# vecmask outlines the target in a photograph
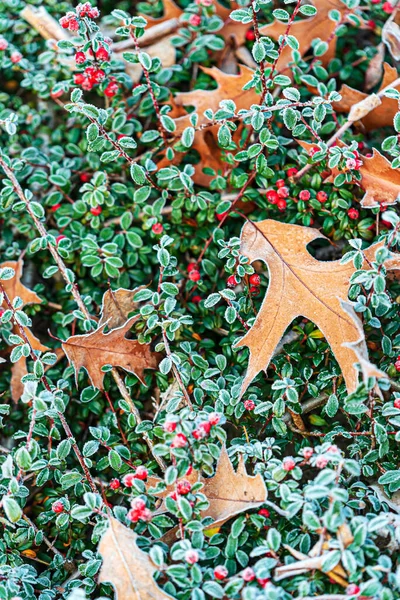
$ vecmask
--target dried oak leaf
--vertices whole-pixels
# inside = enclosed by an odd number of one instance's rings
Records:
[[[400,20],[400,11],[397,9],[387,20],[384,25],[382,29],[382,40],[387,47],[388,50],[392,56],[396,61],[400,60],[400,26],[399,28]]]
[[[362,177],[361,181],[356,183],[366,192],[360,202],[363,207],[370,208],[378,206],[387,206],[396,203],[400,194],[400,170],[392,168],[390,162],[378,151],[374,147],[372,157],[361,156],[363,163],[359,170]],[[298,143],[308,152],[314,144],[298,140]],[[340,172],[335,168],[327,179],[332,181],[335,176]],[[346,145],[338,141],[339,146],[343,147]]]
[[[173,600],[172,596],[164,592],[156,583],[153,577],[157,569],[150,556],[137,546],[137,534],[133,531],[119,522],[112,516],[109,520],[109,527],[101,539],[98,548],[103,560],[102,566],[99,575],[99,583],[111,582],[116,592],[116,600]]]
[[[393,119],[398,109],[398,104],[396,100],[383,96],[380,103],[367,114],[360,119],[360,121],[367,131],[393,125]],[[333,102],[332,106],[336,112],[345,113],[349,113],[354,105],[366,99],[370,95],[350,87],[344,84],[339,91],[342,97],[341,101]],[[385,62],[384,67],[384,76],[379,91],[391,85],[398,78],[397,69],[391,66]],[[396,84],[395,88],[400,90],[400,84]]]
[[[39,304],[43,302],[36,293],[25,286],[21,281],[23,270],[23,259],[16,261],[10,261],[0,264],[0,268],[12,268],[15,272],[14,277],[8,280],[3,281],[2,285],[8,297],[12,301],[17,297],[21,298],[24,306],[31,304]],[[20,379],[27,374],[26,358],[22,356],[17,362],[12,365],[11,370],[11,396],[16,403],[22,395],[24,387]],[[25,333],[33,349],[34,350],[44,352],[50,349],[43,345],[40,341],[29,329],[25,328]],[[15,334],[19,335],[19,329],[15,326],[13,330]],[[6,302],[3,302],[2,308],[7,308]]]
[[[100,319],[98,325],[99,327],[106,324],[109,330],[114,329],[121,326],[126,323],[130,313],[137,309],[139,305],[139,303],[133,301],[134,296],[146,286],[141,286],[132,290],[121,288],[114,291],[110,289],[105,292],[103,296]]]
[[[380,43],[377,47],[377,52],[370,62],[366,71],[365,78],[365,88],[369,90],[376,86],[382,78],[383,74],[383,64],[385,52],[385,48],[383,43]]]
[[[244,463],[243,456],[240,456],[237,470],[235,471],[229,457],[225,446],[223,445],[214,476],[208,478],[193,470],[190,475],[182,478],[189,481],[192,485],[198,481],[204,483],[201,491],[207,498],[210,504],[208,508],[203,511],[202,516],[208,516],[214,518],[213,528],[220,526],[228,520],[242,512],[253,509],[263,504],[267,498],[267,490],[263,479],[260,473],[254,476],[248,475]],[[162,492],[155,494],[160,498],[165,498],[175,490],[175,485],[170,485]],[[156,477],[149,477],[148,486],[154,486],[161,480]],[[165,510],[163,506],[159,509],[160,513]]]
[[[223,154],[217,140],[218,125],[209,126],[209,122],[204,115],[205,110],[210,109],[214,112],[218,110],[220,102],[225,99],[230,99],[234,101],[238,110],[249,109],[252,104],[258,103],[258,96],[254,89],[243,90],[243,86],[251,79],[253,71],[247,67],[241,65],[239,74],[235,75],[224,73],[215,67],[209,68],[201,67],[204,72],[212,77],[218,85],[216,89],[210,90],[201,90],[197,89],[189,92],[178,93],[173,100],[173,111],[169,114],[175,120],[176,128],[174,135],[178,137],[182,134],[185,128],[191,125],[189,113],[184,113],[184,106],[192,106],[199,117],[198,127],[204,126],[204,129],[197,130],[191,148],[199,153],[200,162],[194,165],[195,169],[194,182],[199,185],[207,186],[211,178],[202,171],[207,166],[215,171],[222,170],[227,166],[222,160]],[[183,154],[176,152],[173,164],[179,164],[184,156]],[[159,167],[167,166],[170,162],[165,157],[158,162]],[[241,131],[239,127],[237,134]]]
[[[338,261],[324,262],[316,260],[307,250],[307,246],[312,240],[326,238],[318,230],[271,220],[265,220],[257,223],[247,222],[241,232],[241,252],[252,261],[262,260],[267,264],[269,273],[269,286],[255,322],[247,334],[237,343],[236,347],[248,346],[250,352],[249,363],[242,387],[242,394],[257,374],[267,369],[275,349],[290,323],[297,317],[302,316],[315,323],[327,340],[340,367],[349,393],[354,392],[358,384],[358,372],[354,364],[358,362],[357,353],[350,347],[345,347],[344,343],[359,342],[362,330],[359,318],[351,306],[347,311],[342,307],[342,302],[348,302],[349,280],[354,271],[352,263],[342,264]],[[375,252],[383,243],[375,243],[364,251],[367,260],[362,268],[369,268],[369,263],[375,259]],[[400,269],[399,255],[395,254],[388,268]],[[368,358],[368,351],[364,339],[359,346],[364,357]]]
[[[72,336],[63,343],[62,347],[70,362],[74,366],[76,379],[81,368],[85,368],[93,386],[103,391],[103,382],[105,374],[101,369],[104,365],[118,366],[136,375],[143,384],[144,369],[156,369],[159,361],[159,355],[151,351],[150,345],[140,343],[136,340],[127,339],[126,335],[132,325],[141,317],[137,316],[130,319],[122,326],[112,330],[108,333],[104,333],[105,324],[89,334]]]
[[[315,16],[295,22],[290,26],[290,35],[294,36],[298,40],[299,46],[298,50],[302,56],[306,55],[312,45],[313,40],[318,38],[322,41],[328,43],[328,50],[319,58],[323,65],[327,65],[335,56],[336,44],[336,40],[335,31],[337,26],[335,22],[329,18],[329,12],[333,10],[339,10],[343,17],[346,10],[346,20],[350,22],[349,17],[355,13],[346,9],[342,1],[338,0],[314,0],[313,3],[318,12]],[[260,28],[261,35],[266,36],[278,41],[280,36],[284,36],[287,31],[287,24],[275,20],[273,23],[264,26]],[[292,49],[286,44],[281,53],[276,66],[279,71],[284,70],[292,60]]]

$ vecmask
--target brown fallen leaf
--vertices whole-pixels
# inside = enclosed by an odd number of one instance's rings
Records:
[[[220,526],[228,520],[242,512],[256,508],[264,503],[267,498],[267,490],[261,474],[253,476],[247,474],[242,454],[240,458],[237,470],[235,471],[230,460],[225,446],[223,446],[213,477],[204,477],[194,469],[189,476],[181,478],[188,480],[192,485],[199,480],[203,483],[202,493],[206,496],[210,504],[208,508],[203,511],[202,516],[208,516],[214,518],[213,528]],[[164,499],[175,490],[175,485],[170,485],[162,492],[157,493],[156,496]],[[154,477],[148,477],[148,486],[155,486],[161,479]],[[165,508],[162,504],[158,512],[165,512]]]
[[[106,324],[109,330],[114,329],[121,326],[126,323],[130,313],[137,309],[139,305],[139,303],[133,301],[134,296],[146,286],[140,286],[132,290],[121,288],[114,291],[110,289],[105,292],[103,296],[100,319],[98,325],[99,327]]]
[[[383,43],[380,43],[377,47],[377,52],[370,62],[366,71],[365,78],[365,88],[369,90],[376,86],[382,78],[383,74],[383,64],[385,52],[385,48]]]
[[[154,581],[154,575],[158,570],[148,554],[147,554],[137,546],[137,534],[133,531],[119,522],[113,516],[109,520],[109,527],[101,539],[98,548],[103,560],[98,579],[99,583],[111,582],[116,592],[116,600],[173,600],[172,596],[164,592]]]
[[[262,260],[267,264],[269,272],[269,286],[254,324],[244,337],[237,343],[236,347],[246,346],[250,349],[249,364],[242,386],[242,395],[257,374],[267,369],[275,349],[290,323],[301,315],[316,324],[327,340],[340,367],[349,393],[354,392],[358,384],[358,372],[354,365],[358,360],[357,355],[352,348],[344,347],[342,344],[360,341],[360,321],[352,307],[345,311],[341,302],[348,302],[349,280],[354,271],[352,263],[341,264],[340,261],[322,262],[317,260],[308,253],[307,245],[315,239],[321,239],[325,237],[316,229],[269,220],[265,220],[257,223],[247,222],[242,229],[241,238],[241,252],[252,261]],[[362,268],[369,268],[369,261],[375,260],[375,252],[383,243],[378,243],[371,246],[364,251],[367,260]],[[393,255],[396,259],[391,268],[400,268],[399,255]],[[368,357],[368,352],[364,341],[362,345],[363,356]]]
[[[217,140],[218,125],[209,126],[209,122],[204,115],[205,110],[210,109],[214,111],[218,110],[220,102],[225,99],[230,99],[234,101],[238,111],[242,109],[249,109],[252,104],[258,103],[258,96],[254,88],[243,91],[243,86],[251,79],[253,71],[247,67],[241,65],[238,75],[227,74],[215,67],[209,68],[201,67],[203,71],[214,79],[218,85],[216,89],[210,90],[195,90],[188,92],[178,93],[172,102],[173,110],[169,115],[175,120],[176,128],[174,135],[178,137],[182,134],[185,128],[191,125],[189,114],[184,111],[184,106],[193,106],[199,118],[198,129],[195,134],[192,149],[198,152],[201,161],[194,165],[195,169],[194,182],[199,185],[207,186],[211,178],[202,171],[207,166],[215,171],[222,170],[228,165],[222,161],[223,154]],[[179,164],[184,155],[176,152],[173,164]],[[157,163],[159,167],[167,166],[170,162],[165,157]],[[241,127],[235,134],[240,135]],[[233,138],[237,139],[234,134]]]
[[[36,293],[28,288],[20,281],[23,273],[23,266],[24,262],[21,258],[19,261],[10,261],[0,264],[0,268],[12,268],[15,272],[14,277],[8,280],[2,282],[3,287],[9,299],[12,301],[17,297],[21,298],[24,306],[31,304],[40,304],[43,302]],[[17,362],[12,364],[11,371],[11,397],[15,403],[19,400],[23,392],[24,387],[20,379],[27,374],[26,358],[23,355]],[[50,349],[43,345],[40,341],[29,329],[25,328],[25,333],[33,349],[34,350],[44,352]],[[20,335],[19,327],[14,326],[13,331],[16,335]],[[8,307],[4,301],[2,306],[4,309]]]
[[[134,373],[143,384],[144,369],[156,369],[159,361],[159,355],[151,351],[150,346],[145,344],[141,344],[136,340],[127,339],[126,335],[131,327],[141,316],[137,316],[128,320],[124,325],[104,334],[105,324],[89,334],[72,336],[63,343],[62,347],[70,362],[74,366],[76,379],[81,368],[85,368],[93,386],[103,391],[103,382],[105,374],[101,369],[104,365],[118,366],[129,372]]]
[[[313,0],[313,4],[317,10],[317,14],[315,16],[295,22],[291,25],[290,31],[290,35],[295,36],[299,44],[299,51],[302,56],[306,55],[312,45],[313,40],[318,38],[322,41],[328,43],[328,50],[319,58],[323,65],[327,65],[335,56],[336,44],[336,38],[335,33],[337,24],[328,17],[331,10],[338,10],[345,19],[345,21],[350,22],[349,17],[355,14],[355,11],[346,10],[344,4],[339,0]],[[260,34],[271,38],[277,42],[280,36],[286,35],[287,24],[276,20],[272,23],[264,26],[260,28]],[[292,50],[287,44],[280,55],[276,67],[280,71],[284,71],[292,60]],[[362,24],[362,19],[358,16]]]
[[[361,117],[360,121],[367,131],[393,125],[393,119],[398,109],[398,104],[396,100],[383,96],[380,103],[366,115]],[[339,91],[342,97],[341,101],[333,102],[332,106],[336,112],[345,113],[350,113],[353,106],[367,98],[368,94],[350,87],[344,83]],[[384,76],[379,91],[391,85],[398,77],[396,68],[392,67],[386,62],[384,65]],[[400,89],[400,82],[395,87],[395,89]]]
[[[392,56],[396,61],[400,60],[400,26],[399,28],[400,20],[400,12],[397,8],[387,20],[384,25],[382,29],[382,40],[386,46],[388,50]]]
[[[390,162],[378,151],[374,147],[372,157],[361,157],[363,163],[359,170],[362,177],[361,181],[356,183],[366,192],[360,202],[363,207],[368,208],[372,208],[378,206],[387,206],[396,203],[400,194],[400,170],[392,168]],[[308,152],[313,145],[307,142],[298,140],[298,143]],[[338,168],[334,168],[331,175],[326,179],[332,182],[334,178],[339,172]],[[338,145],[342,147],[346,146],[342,142],[338,141]]]

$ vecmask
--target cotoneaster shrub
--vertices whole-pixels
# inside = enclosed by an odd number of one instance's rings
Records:
[[[400,116],[397,74],[382,88],[382,61],[376,53],[385,21],[398,10],[390,2],[356,1],[277,2],[240,0],[233,6],[208,0],[160,2],[81,4],[42,2],[59,42],[45,39],[22,15],[39,5],[0,0],[1,333],[1,483],[0,599],[113,598],[112,585],[98,581],[102,560],[97,548],[112,515],[138,534],[137,542],[159,569],[159,593],[182,599],[226,598],[252,600],[374,598],[393,600],[399,597],[398,551],[400,538],[397,491],[400,487],[399,283],[389,263],[400,242],[397,204]],[[241,254],[240,233],[244,223],[267,220],[318,229],[328,241],[315,240],[307,249],[319,261],[340,260],[355,267],[349,286],[349,300],[360,317],[371,361],[356,390],[348,395],[344,378],[323,334],[312,321],[299,316],[288,329],[266,373],[261,372],[241,395],[250,353],[234,345],[253,326],[270,282],[267,265]],[[108,291],[114,318],[122,319],[111,300],[121,288],[132,291],[120,325],[133,315],[130,337],[158,355],[156,369],[145,371],[141,382],[132,370],[105,363],[97,374],[104,390],[93,387],[85,369],[76,374],[60,345],[73,335],[92,335],[98,326],[104,295]],[[224,443],[235,469],[241,456],[250,475],[260,474],[268,491],[266,501],[213,527],[213,519],[204,515],[213,500],[199,483],[189,481],[193,471],[214,476]],[[367,94],[368,111],[351,119],[338,93],[344,83]],[[160,27],[164,15],[178,20],[153,53],[142,43],[150,27]],[[376,102],[383,104],[385,123],[377,127],[369,121]],[[382,245],[367,265],[363,250],[376,240]],[[282,576],[289,563],[309,560],[298,573]],[[166,512],[158,511],[164,486],[176,486],[165,502]],[[381,47],[389,67],[397,67],[389,45]],[[372,149],[382,151],[388,170],[383,174]],[[284,38],[263,27],[281,22]],[[235,484],[226,471],[226,493],[229,497]],[[306,19],[321,19],[302,29],[297,26]],[[305,43],[311,26],[319,35]],[[175,60],[163,66],[171,47]],[[374,83],[365,89],[365,75]],[[152,476],[163,480],[149,486]]]

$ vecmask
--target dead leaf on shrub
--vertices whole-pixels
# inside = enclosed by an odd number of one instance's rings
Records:
[[[370,62],[367,69],[365,76],[365,89],[369,90],[376,86],[382,78],[383,72],[383,63],[385,51],[384,43],[380,43],[377,47],[377,52]]]
[[[238,111],[242,109],[249,109],[251,105],[258,102],[258,96],[254,89],[243,91],[243,86],[251,79],[253,71],[247,67],[241,65],[239,75],[233,75],[224,73],[215,67],[209,68],[201,67],[203,71],[214,79],[218,85],[216,89],[210,90],[195,90],[188,92],[179,93],[175,96],[173,104],[173,112],[169,115],[175,119],[176,129],[174,134],[177,138],[182,135],[185,128],[191,126],[190,117],[184,110],[185,106],[192,106],[199,117],[198,126],[206,128],[197,130],[191,148],[199,153],[200,161],[194,165],[195,169],[194,182],[199,185],[207,186],[212,177],[202,172],[205,167],[211,168],[215,171],[223,170],[227,167],[227,163],[222,162],[223,152],[219,146],[217,138],[218,125],[209,126],[210,122],[204,115],[205,110],[210,109],[214,112],[218,110],[220,102],[225,99],[230,99],[234,101]],[[184,155],[176,151],[173,164],[179,164]],[[165,157],[158,163],[158,167],[164,167],[171,163]],[[241,131],[241,126],[233,137],[237,141]]]
[[[172,596],[164,592],[155,582],[154,575],[158,570],[148,554],[147,554],[137,546],[137,534],[111,516],[109,520],[109,527],[101,539],[98,548],[103,560],[98,581],[102,583],[111,582],[116,592],[116,600],[173,600]]]
[[[399,28],[400,20],[400,11],[396,10],[387,20],[384,25],[382,29],[382,40],[385,44],[388,50],[392,56],[396,61],[400,60],[400,26]]]
[[[137,309],[139,305],[139,303],[133,301],[134,296],[146,286],[140,286],[132,290],[121,288],[114,291],[110,289],[105,292],[103,296],[100,319],[98,325],[99,327],[106,324],[109,330],[114,329],[121,326],[126,323],[130,313]]]
[[[205,477],[193,470],[190,475],[180,479],[189,481],[192,485],[198,481],[204,483],[201,491],[207,498],[210,504],[208,508],[203,511],[202,517],[208,516],[214,518],[213,528],[220,526],[228,520],[242,512],[256,508],[263,504],[267,498],[267,490],[263,479],[260,473],[254,476],[248,475],[244,463],[243,455],[240,456],[237,470],[235,471],[229,457],[225,446],[223,446],[213,477]],[[159,498],[165,498],[175,490],[175,485],[170,485],[162,492],[155,494]],[[148,486],[154,486],[161,480],[156,477],[148,477]],[[165,512],[164,504],[158,511]]]
[[[372,157],[361,157],[363,163],[359,170],[362,177],[361,181],[356,183],[366,192],[360,202],[363,207],[368,208],[372,208],[378,206],[387,206],[396,203],[400,194],[400,170],[391,168],[391,163],[378,151],[374,147]],[[297,140],[300,145],[309,153],[310,149],[315,145],[308,142]],[[335,167],[327,180],[332,182],[334,178],[340,171]],[[345,146],[342,142],[338,141],[340,148]]]
[[[236,347],[246,346],[250,349],[249,364],[242,386],[242,395],[258,373],[267,369],[275,349],[290,323],[297,317],[302,316],[315,323],[327,340],[340,367],[349,393],[354,392],[358,384],[358,372],[354,365],[358,360],[357,355],[352,348],[344,347],[342,344],[359,341],[362,330],[359,318],[352,308],[345,311],[341,303],[348,300],[349,280],[354,271],[352,263],[342,264],[338,261],[322,262],[315,259],[307,250],[307,245],[314,240],[325,237],[316,229],[269,220],[265,220],[257,223],[247,222],[242,229],[241,238],[241,252],[252,261],[262,260],[267,264],[269,272],[269,286],[255,322],[247,334],[237,343]],[[383,243],[377,243],[363,251],[368,261],[374,261],[376,251]],[[393,268],[400,268],[399,255],[394,255]],[[368,357],[365,341],[361,342],[363,356]],[[370,264],[365,261],[363,268],[368,269]]]
[[[331,10],[339,10],[343,17],[346,12],[346,21],[350,22],[349,16],[356,14],[352,11],[346,10],[345,6],[341,0],[314,0],[313,4],[317,10],[317,14],[315,16],[297,21],[292,24],[290,30],[290,35],[297,38],[299,45],[299,51],[302,56],[306,55],[312,45],[313,40],[318,38],[322,41],[328,43],[328,48],[326,52],[318,58],[326,66],[335,56],[336,44],[336,37],[334,34],[337,24],[328,17]],[[287,23],[283,23],[277,20],[272,23],[264,26],[260,28],[261,35],[269,37],[278,42],[280,36],[285,36],[287,29]],[[292,50],[287,44],[281,53],[276,66],[279,71],[284,71],[292,60]],[[362,23],[362,19],[358,17]]]
[[[104,365],[110,365],[114,367],[120,367],[133,374],[143,383],[144,370],[157,368],[159,360],[159,355],[151,351],[150,345],[140,343],[136,340],[127,339],[126,335],[134,323],[138,320],[139,316],[129,319],[124,325],[104,334],[105,324],[93,332],[85,335],[78,335],[68,338],[61,346],[75,370],[76,379],[81,368],[85,368],[93,386],[103,391],[103,382],[105,374],[101,369]]]
[[[398,109],[398,104],[396,100],[382,96],[380,104],[365,116],[362,117],[360,121],[367,131],[393,125],[393,119]],[[345,113],[349,113],[354,105],[367,98],[368,94],[350,87],[344,83],[339,91],[342,97],[340,101],[332,103],[332,107],[336,112]],[[384,76],[379,91],[391,85],[396,80],[398,76],[396,68],[392,67],[386,62],[384,65]],[[400,83],[395,87],[400,90]]]
[[[21,298],[24,306],[31,304],[40,304],[43,302],[36,293],[28,288],[20,281],[23,273],[23,259],[16,261],[10,261],[0,264],[0,268],[12,268],[15,272],[14,278],[2,281],[2,285],[8,297],[12,301],[17,297]],[[12,364],[11,371],[11,395],[14,402],[17,402],[23,393],[24,386],[21,382],[21,378],[27,374],[26,358],[23,355],[17,362]],[[26,326],[24,330],[33,350],[44,352],[50,349],[43,345],[40,341]],[[19,327],[13,326],[13,334],[20,335]],[[4,309],[8,308],[4,301],[2,306]]]

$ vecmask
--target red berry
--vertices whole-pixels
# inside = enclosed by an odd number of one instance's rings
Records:
[[[112,490],[116,490],[120,488],[121,485],[119,479],[115,479],[117,478],[110,480],[109,486]]]
[[[152,227],[152,232],[157,235],[161,234],[163,230],[163,225],[160,223],[155,223]]]
[[[182,480],[177,483],[176,489],[179,495],[186,495],[191,491],[191,487],[192,487],[190,482],[186,480]]]
[[[20,52],[16,51],[15,51],[11,53],[10,57],[11,61],[14,64],[18,64],[16,63],[20,62],[23,57],[23,56]]]
[[[286,210],[287,204],[286,200],[284,199],[279,199],[277,203],[277,207],[280,212],[284,212]]]
[[[190,280],[196,282],[200,280],[201,278],[200,272],[197,270],[193,270],[189,272],[188,276]]]
[[[62,96],[63,94],[63,90],[60,89],[56,91],[52,90],[50,93],[52,98],[58,98]]]
[[[353,220],[354,220],[358,219],[359,215],[359,211],[355,208],[350,208],[347,213],[349,218]]]
[[[198,295],[194,295],[191,300],[194,303],[199,303],[202,299],[202,297]]]
[[[321,191],[318,192],[316,196],[317,200],[322,203],[326,202],[326,201],[328,197],[327,193],[321,190]]]
[[[262,508],[258,511],[258,514],[266,518],[268,518],[270,515],[270,513],[268,509]]]
[[[83,73],[77,73],[75,74],[74,75],[74,83],[77,85],[82,85],[85,80],[85,75],[84,77]]]
[[[51,211],[54,212],[56,212],[61,206],[61,204],[60,203],[56,203],[58,204],[54,204],[51,208]]]
[[[351,584],[347,586],[346,591],[346,595],[352,596],[355,595],[359,595],[361,591],[361,589],[358,585],[354,584]]]
[[[199,16],[200,15],[194,14],[190,16],[189,20],[189,24],[195,27],[198,27],[201,23],[201,17]]]
[[[259,287],[255,286],[250,286],[249,290],[251,294],[255,296],[259,294],[260,290]]]
[[[51,507],[53,512],[58,514],[63,512],[64,510],[64,506],[62,501],[58,500],[54,502]]]
[[[275,184],[278,188],[281,188],[285,186],[285,181],[282,179],[278,179]]]
[[[250,400],[246,400],[245,402],[244,400],[244,408],[249,411],[253,410],[255,408],[255,404],[254,401]]]
[[[303,454],[304,458],[308,460],[313,455],[314,451],[312,447],[307,447],[303,448]]]
[[[112,97],[116,95],[119,89],[119,87],[117,83],[115,82],[110,82],[106,87],[104,91],[105,96],[110,97]]]
[[[398,409],[400,409],[400,398],[396,398],[393,403],[394,407]]]
[[[171,447],[176,448],[181,448],[187,445],[188,440],[186,436],[182,433],[177,433],[179,434],[176,434],[171,444]]]
[[[209,421],[205,422],[200,423],[199,428],[207,435],[209,434],[211,429],[212,425]]]
[[[220,419],[220,415],[218,413],[212,412],[208,417],[209,423],[213,426],[217,425],[219,423]]]
[[[136,469],[135,473],[134,475],[135,479],[142,480],[146,480],[148,476],[148,470],[143,466],[138,466]]]
[[[371,29],[375,29],[376,25],[375,21],[371,20],[368,20],[367,22],[367,26],[371,28]]]
[[[233,275],[232,275],[228,277],[226,281],[228,287],[235,287],[238,283],[235,276]]]
[[[91,175],[88,173],[84,173],[86,172],[79,174],[80,181],[85,183],[90,181],[91,179]]]
[[[177,424],[176,422],[166,421],[163,426],[164,430],[169,433],[170,433],[174,432],[177,426]]]
[[[254,41],[256,38],[254,31],[251,29],[247,31],[245,36],[247,41]]]
[[[66,236],[61,234],[57,236],[56,239],[56,244],[58,244],[62,239],[66,239]]]
[[[400,361],[398,358],[397,361],[395,363],[395,367],[398,372],[400,372]]]
[[[283,469],[286,471],[290,471],[294,469],[296,465],[296,464],[293,458],[291,457],[286,457],[283,461]]]
[[[0,318],[2,317],[5,311],[6,310],[2,307],[0,307]]]
[[[248,567],[242,571],[241,575],[244,581],[249,582],[254,580],[255,579],[255,575],[254,570],[250,567]]]
[[[383,3],[382,8],[382,9],[385,13],[390,14],[394,11],[394,6],[388,1],[387,1]]]
[[[314,156],[316,153],[320,151],[320,148],[317,146],[313,146],[309,149],[308,153],[310,157]]]
[[[274,190],[268,190],[266,194],[267,199],[271,204],[275,204],[278,202],[279,198],[279,197],[276,191]]]
[[[78,51],[75,56],[75,62],[78,64],[83,64],[85,61],[86,63],[86,57],[84,52],[82,51]]]
[[[99,216],[102,212],[102,208],[101,206],[97,206],[90,209],[90,213],[95,216]]]
[[[287,171],[287,175],[289,178],[294,176],[298,171],[298,169],[296,168],[289,168]]]
[[[287,187],[285,186],[281,187],[277,190],[278,197],[283,199],[288,197],[289,195],[289,191]]]
[[[187,271],[190,272],[193,270],[198,270],[198,266],[196,262],[190,262],[187,267]]]
[[[220,566],[215,567],[214,571],[214,575],[215,579],[220,580],[221,580],[225,579],[228,575],[228,571],[226,567],[222,565],[218,565]]]
[[[107,50],[102,46],[96,51],[95,55],[97,60],[102,61],[108,61],[110,57],[110,56]]]
[[[127,487],[132,487],[136,478],[134,473],[129,473],[125,475],[124,474],[123,481],[122,479],[124,485]]]
[[[307,201],[310,199],[311,195],[309,191],[307,190],[301,190],[299,194],[299,199],[303,201]]]
[[[218,221],[222,221],[229,213],[229,211],[226,211],[222,213],[216,213],[216,217]]]
[[[249,277],[249,283],[252,285],[259,286],[261,282],[261,278],[260,277],[256,272]]]
[[[0,51],[3,51],[7,49],[8,45],[8,43],[6,39],[2,37],[0,37]]]
[[[265,578],[261,579],[262,578],[257,578],[257,583],[263,588],[265,588],[270,581],[270,579],[269,578]]]

